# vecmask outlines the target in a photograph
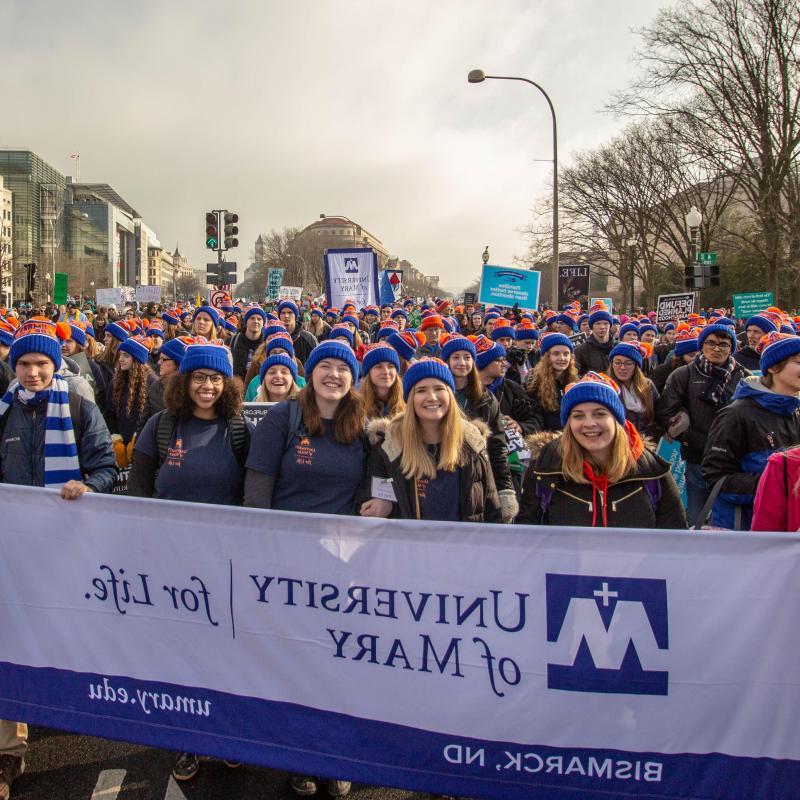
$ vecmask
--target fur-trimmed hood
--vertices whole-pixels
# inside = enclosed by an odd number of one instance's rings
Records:
[[[378,417],[368,422],[366,429],[368,440],[373,447],[381,446],[391,463],[401,457],[401,443],[395,441],[389,434],[389,427],[394,418]],[[465,444],[478,454],[486,451],[488,438],[491,432],[488,427],[482,420],[463,420]]]

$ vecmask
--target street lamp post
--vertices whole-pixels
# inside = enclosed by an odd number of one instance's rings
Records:
[[[685,216],[686,225],[689,231],[689,266],[691,266],[697,261],[697,243],[698,231],[703,219],[701,212],[693,205],[690,210]]]
[[[552,118],[553,166],[552,230],[553,240],[552,273],[552,290],[554,298],[554,304],[557,299],[559,255],[559,228],[558,205],[558,160],[557,137],[557,124],[556,115],[552,101],[546,91],[537,83],[529,79],[520,77],[487,75],[481,70],[476,69],[469,72],[468,77],[468,83],[480,83],[487,79],[513,80],[525,82],[533,86],[541,92],[548,104]]]
[[[635,237],[629,237],[626,242],[628,247],[629,273],[629,302],[631,313],[635,312],[635,269],[636,247],[638,242]]]
[[[487,265],[490,259],[489,248],[488,244],[485,248],[484,252],[482,254],[482,261],[484,265]]]

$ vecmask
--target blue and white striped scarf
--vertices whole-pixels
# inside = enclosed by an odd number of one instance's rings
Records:
[[[17,379],[13,380],[4,396],[0,400],[0,418],[7,412],[17,396],[21,402],[30,405],[41,403],[47,395],[47,404],[44,453],[44,488],[60,488],[70,480],[82,481],[84,477],[81,471],[68,400],[68,383],[61,377],[55,374],[50,388],[41,392],[31,392],[22,388]]]

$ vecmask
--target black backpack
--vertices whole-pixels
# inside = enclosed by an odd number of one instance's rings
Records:
[[[237,415],[227,419],[228,432],[232,450],[237,462],[241,468],[244,468],[249,450],[250,440],[250,432],[242,415]],[[163,464],[167,457],[177,426],[177,417],[166,411],[161,411],[156,424],[155,436],[158,452],[158,463],[159,467]]]

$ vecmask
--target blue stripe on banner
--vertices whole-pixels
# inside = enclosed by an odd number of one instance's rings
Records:
[[[795,800],[800,783],[800,762],[765,758],[734,757],[720,754],[661,754],[488,742],[353,717],[300,706],[178,685],[54,669],[28,667],[0,662],[0,717],[100,736],[250,763],[294,772],[422,791],[506,800],[510,797],[549,800],[658,798],[662,800]]]
[[[44,449],[45,457],[73,457],[78,456],[77,447],[74,443],[64,444],[46,443]]]

